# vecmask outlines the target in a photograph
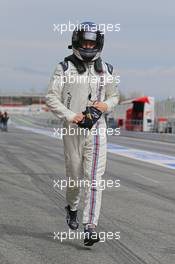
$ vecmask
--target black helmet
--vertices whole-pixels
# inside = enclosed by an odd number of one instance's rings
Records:
[[[87,62],[96,60],[100,55],[103,48],[104,42],[104,34],[101,32],[96,24],[92,22],[83,22],[73,31],[72,40],[72,46],[70,46],[73,50],[74,55],[79,59],[83,61],[87,61]],[[95,46],[92,48],[83,48],[82,45],[83,41],[89,41],[87,40],[95,42]]]

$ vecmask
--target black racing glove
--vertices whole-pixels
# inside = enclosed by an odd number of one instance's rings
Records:
[[[87,127],[90,130],[92,127],[98,120],[101,117],[102,113],[102,112],[96,108],[92,106],[87,106],[85,111],[83,112],[82,112],[85,116],[82,121],[81,120],[78,124],[78,126],[86,129]]]

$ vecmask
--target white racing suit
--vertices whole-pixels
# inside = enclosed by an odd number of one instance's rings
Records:
[[[116,75],[109,73],[107,65],[102,63],[104,73],[100,74],[95,71],[93,63],[86,64],[86,70],[83,74],[79,74],[73,63],[69,61],[68,63],[68,67],[65,71],[60,63],[58,64],[49,84],[48,93],[46,96],[46,104],[57,117],[63,120],[63,127],[68,129],[69,125],[72,128],[79,130],[76,125],[71,122],[77,113],[80,113],[85,110],[86,106],[89,105],[88,95],[91,94],[91,100],[95,101],[96,100],[105,102],[107,104],[109,113],[118,104],[119,94],[116,83]],[[65,161],[66,167],[66,173],[67,177],[75,182],[83,180],[89,182],[85,186],[84,208],[83,215],[83,224],[98,224],[101,202],[102,191],[98,184],[101,180],[101,178],[105,171],[106,163],[107,144],[106,141],[106,133],[99,133],[101,127],[103,131],[106,129],[106,121],[105,123],[104,113],[94,126],[96,131],[95,133],[77,133],[73,135],[68,134],[63,136]],[[66,194],[66,199],[72,210],[77,210],[80,199],[81,185],[69,186],[68,183]],[[68,78],[71,76],[72,79]]]

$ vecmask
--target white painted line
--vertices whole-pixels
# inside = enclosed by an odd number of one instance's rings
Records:
[[[108,152],[118,155],[133,159],[138,160],[156,165],[165,167],[170,169],[175,170],[175,156],[171,156],[153,152],[149,151],[147,151],[131,148],[126,147],[121,145],[113,144],[109,143],[108,146]]]
[[[107,151],[111,153],[133,159],[138,160],[160,166],[174,170],[175,170],[175,156],[164,155],[162,154],[149,151],[147,151],[131,148],[116,144],[108,143]],[[15,123],[15,127],[21,129],[30,131],[35,133],[40,134],[61,140],[62,139],[61,134],[59,138],[59,135],[55,136],[54,132],[46,130],[41,128],[41,129],[24,126],[16,125]]]

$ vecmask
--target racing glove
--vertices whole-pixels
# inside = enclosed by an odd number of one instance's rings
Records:
[[[98,120],[101,117],[102,113],[102,112],[96,108],[92,106],[87,106],[85,111],[83,112],[82,112],[85,117],[84,116],[83,120],[78,123],[78,126],[82,128],[88,128],[90,130],[92,127]]]

